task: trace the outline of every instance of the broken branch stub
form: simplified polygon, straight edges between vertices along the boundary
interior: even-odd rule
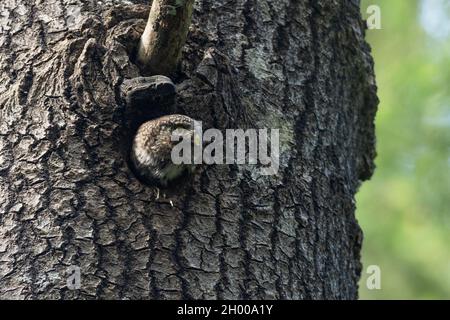
[[[148,21],[144,32],[140,40],[137,56],[137,60],[144,72],[150,75],[160,74],[163,75],[169,75],[175,71],[179,62],[189,29],[195,0],[153,0]]]

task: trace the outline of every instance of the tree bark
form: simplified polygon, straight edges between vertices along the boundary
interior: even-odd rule
[[[139,76],[139,68],[130,60],[144,30],[150,4],[121,5],[119,1],[104,1],[101,7],[95,1],[69,0],[51,1],[3,0],[0,7],[0,298],[29,299],[356,299],[361,268],[360,253],[362,234],[355,218],[355,195],[361,182],[369,178],[374,170],[374,118],[378,101],[370,50],[364,39],[364,24],[360,16],[359,1],[299,0],[196,0],[190,33],[183,54],[181,70],[174,79],[179,91],[174,111],[202,121],[204,128],[279,128],[281,149],[279,175],[260,176],[255,166],[228,165],[204,166],[182,184],[166,191],[166,198],[157,199],[155,188],[144,185],[134,177],[127,164],[127,154],[133,131],[127,111],[119,89],[123,79]],[[73,291],[66,284],[69,266],[78,266],[81,272],[81,288]]]

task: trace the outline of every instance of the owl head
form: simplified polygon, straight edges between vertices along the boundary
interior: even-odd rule
[[[169,115],[149,121],[140,126],[135,136],[131,152],[131,162],[134,169],[138,176],[148,183],[154,184],[165,187],[172,181],[174,181],[185,173],[193,171],[194,167],[194,162],[190,154],[191,159],[182,163],[175,161],[172,156],[172,152],[180,142],[182,140],[190,144],[193,150],[194,145],[199,142],[194,129],[194,120],[188,116],[180,115]]]

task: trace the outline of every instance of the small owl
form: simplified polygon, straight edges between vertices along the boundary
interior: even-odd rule
[[[183,164],[177,165],[172,161],[171,154],[173,148],[179,141],[172,141],[172,134],[176,131],[182,135],[183,139],[188,139],[194,144],[195,131],[194,130],[194,120],[187,116],[174,114],[176,115],[169,115],[149,121],[140,126],[134,138],[131,155],[131,162],[138,175],[146,182],[160,186],[165,187],[172,181],[180,177],[183,173],[192,172],[194,168],[194,164]]]

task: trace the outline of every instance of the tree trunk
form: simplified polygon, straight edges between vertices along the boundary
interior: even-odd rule
[[[133,131],[119,87],[124,79],[140,76],[133,59],[149,13],[149,4],[122,5],[115,1],[103,1],[101,7],[96,1],[70,0],[53,1],[3,0],[0,8],[0,298],[51,299],[352,299],[357,298],[362,234],[355,218],[355,194],[361,182],[371,176],[374,166],[374,119],[377,101],[372,58],[364,37],[364,24],[360,16],[359,1],[295,0],[197,0],[180,71],[174,80],[178,90],[175,111],[203,121],[204,128],[280,128],[280,169],[277,175],[261,176],[257,167],[248,165],[204,165],[180,185],[165,190],[166,197],[156,198],[156,189],[137,180],[127,165],[127,155]],[[80,268],[81,288],[75,290],[66,284],[73,266]]]

